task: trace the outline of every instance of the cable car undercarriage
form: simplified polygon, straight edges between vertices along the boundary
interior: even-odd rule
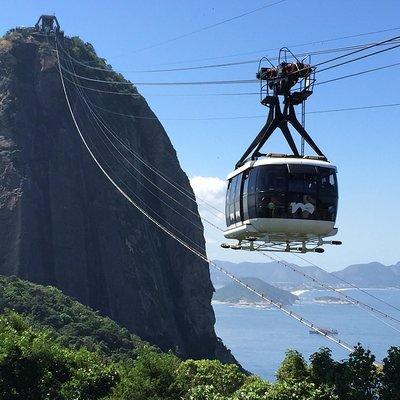
[[[322,253],[324,244],[340,245],[341,241],[325,240],[337,234],[337,230],[334,226],[337,214],[338,196],[336,169],[328,160],[304,128],[304,110],[305,102],[312,93],[315,79],[315,67],[298,60],[288,49],[282,49],[279,55],[279,65],[265,68],[260,65],[257,77],[260,81],[261,103],[269,108],[267,122],[237,163],[233,172],[228,175],[228,186],[226,200],[226,218],[227,228],[224,232],[225,238],[238,240],[236,244],[220,244],[224,248],[258,251],[297,252],[301,253],[312,252]],[[261,153],[261,149],[278,127],[281,131],[293,154]],[[289,128],[289,124],[297,131],[301,138],[301,152],[297,147]],[[302,105],[303,125],[297,118],[294,106]],[[312,156],[304,156],[304,146],[305,142],[317,154]],[[296,62],[288,63],[285,56],[289,52]],[[283,51],[285,60],[280,62]]]

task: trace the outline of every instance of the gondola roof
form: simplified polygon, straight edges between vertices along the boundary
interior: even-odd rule
[[[236,169],[227,176],[228,180],[248,169],[264,165],[279,165],[286,164],[309,165],[318,167],[333,168],[336,172],[336,167],[328,161],[317,159],[317,157],[296,157],[290,156],[273,154],[260,157],[254,160],[249,160],[240,167]]]

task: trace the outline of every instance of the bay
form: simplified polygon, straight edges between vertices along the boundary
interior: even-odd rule
[[[338,360],[347,358],[348,352],[320,335],[310,334],[308,329],[279,310],[270,308],[266,309],[251,307],[242,307],[218,303],[213,305],[216,316],[216,330],[218,335],[245,369],[268,380],[274,381],[276,371],[283,359],[287,349],[294,349],[300,351],[306,359],[321,347],[329,347],[332,351],[334,358]],[[384,358],[389,346],[400,346],[400,324],[382,317],[374,317],[370,312],[351,304],[323,304],[314,302],[314,297],[338,295],[331,292],[322,290],[312,290],[300,294],[300,301],[291,307],[293,311],[310,320],[318,326],[337,329],[339,333],[336,337],[342,339],[353,346],[359,343],[376,355],[378,362]],[[400,311],[378,301],[355,289],[346,289],[345,294],[362,301],[400,320]],[[400,309],[400,290],[393,288],[387,289],[365,289],[370,293]]]

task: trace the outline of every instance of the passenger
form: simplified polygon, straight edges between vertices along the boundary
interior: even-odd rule
[[[275,215],[276,210],[278,202],[277,201],[276,197],[264,196],[262,196],[259,202],[258,209],[259,207],[259,211],[258,213],[259,217],[269,218],[273,218]]]
[[[308,219],[313,213],[314,215],[316,201],[315,200],[315,199],[308,195],[305,195],[303,198],[303,207],[302,218]]]
[[[331,175],[329,176],[323,176],[321,180],[320,189],[321,192],[327,194],[333,194],[335,191],[335,186],[331,181]]]
[[[268,204],[267,207],[269,211],[270,216],[273,217],[275,216],[275,211],[277,206],[275,201],[274,203],[274,198],[271,198],[271,199]]]
[[[302,197],[300,194],[296,194],[294,201],[290,202],[289,207],[290,212],[291,210],[292,218],[301,218],[302,216],[303,206],[304,206],[302,202]]]
[[[306,189],[308,193],[316,193],[317,187],[317,185],[316,176],[307,176],[308,180],[306,184]]]
[[[264,218],[269,217],[268,207],[269,205],[269,197],[264,195],[259,199],[258,208],[258,217]]]

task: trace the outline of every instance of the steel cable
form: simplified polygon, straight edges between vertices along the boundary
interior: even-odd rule
[[[193,215],[198,217],[198,214],[186,206],[181,203],[176,199],[156,184],[150,179],[125,156],[114,144],[110,139],[103,129],[105,129],[122,145],[126,148],[128,147],[116,136],[115,132],[111,130],[97,114],[93,111],[85,98],[81,97],[89,111],[98,125],[99,128],[109,142],[115,149],[118,153],[129,165],[133,169],[148,182],[158,190],[166,196],[176,204],[177,204]],[[145,185],[144,186],[142,182],[138,181],[138,183],[155,196],[165,205],[170,209],[179,215],[186,220],[195,227],[201,231],[203,231],[203,226],[196,225],[195,223],[165,202],[160,198],[152,191]],[[202,218],[206,223],[215,228],[223,232],[223,229],[219,227],[212,222],[205,218]],[[135,177],[131,171],[125,165],[121,164],[134,179]]]
[[[256,79],[217,80],[207,81],[192,81],[170,82],[136,82],[136,83],[121,81],[114,81],[91,78],[76,74],[61,66],[62,69],[69,74],[74,76],[80,79],[98,83],[134,86],[176,86],[199,85],[212,85],[245,84],[251,84],[259,81]],[[380,45],[398,40],[400,36],[392,38],[371,45],[361,49],[355,50],[349,53],[315,64],[313,67],[317,67],[343,58],[349,57],[355,54],[375,47]],[[398,48],[400,44],[396,44],[396,45],[349,60],[318,70],[316,73],[324,72],[324,71],[344,65],[379,54]],[[299,72],[308,70],[308,67],[303,67],[294,72],[287,75],[288,76],[300,73]],[[274,78],[274,80],[280,80],[279,76],[278,78]]]
[[[271,305],[295,319],[312,330],[322,335],[331,341],[350,352],[354,352],[354,347],[341,340],[334,337],[319,328],[311,322],[283,306],[283,305],[268,298],[263,294],[243,282],[238,278],[223,268],[214,263],[201,253],[187,244],[187,243],[170,231],[153,217],[142,207],[127,194],[109,174],[100,163],[88,144],[78,124],[72,108],[63,78],[59,55],[57,50],[58,63],[59,71],[65,97],[73,122],[82,141],[87,150],[98,167],[110,182],[121,194],[128,201],[139,211],[165,233],[179,243],[188,250],[242,286],[248,289]]]
[[[329,286],[330,285],[323,284],[314,278],[295,269],[291,266],[290,265],[285,263],[284,265],[288,266],[294,270],[294,271],[298,272],[309,279],[323,287],[326,287],[327,289],[335,291],[350,301],[354,304],[361,305],[364,307],[366,307],[371,311],[380,313],[380,315],[393,320],[397,322],[400,322],[400,321],[376,309],[357,300],[350,297],[351,296],[343,295],[341,292],[334,288]],[[264,255],[275,261],[279,261],[265,254]],[[223,230],[220,228],[215,226],[218,230]],[[392,327],[392,328],[397,330],[396,328]],[[391,326],[390,323],[389,326]]]
[[[395,310],[400,311],[400,308],[395,306],[388,302],[373,294],[362,288],[339,276],[332,272],[331,271],[330,276],[332,276],[343,283],[344,283],[376,300],[394,309]],[[312,262],[308,260],[296,253],[293,253],[293,255],[307,263],[317,268],[321,271],[326,272],[324,269]]]
[[[399,320],[377,309],[347,295],[343,293],[337,289],[320,281],[313,277],[299,270],[292,265],[287,263],[283,260],[279,260],[261,251],[260,253],[274,261],[289,268],[305,277],[320,286],[339,294],[340,296],[345,298],[353,304],[363,307],[386,318],[390,319],[397,322],[400,322]],[[222,231],[224,230],[209,221],[205,219],[205,221],[218,230]],[[93,114],[93,111],[85,100],[86,105],[91,113]],[[389,324],[386,324],[391,327],[398,332],[400,332],[397,328]],[[160,190],[165,194],[167,194],[163,190],[153,183],[155,187],[156,187]],[[117,149],[117,150],[122,157],[126,159],[124,155]],[[178,202],[174,199],[178,203],[183,207],[187,208]],[[106,125],[103,121],[103,126],[106,127]],[[113,134],[114,138],[117,138],[117,136]],[[171,196],[168,194],[169,198]]]

